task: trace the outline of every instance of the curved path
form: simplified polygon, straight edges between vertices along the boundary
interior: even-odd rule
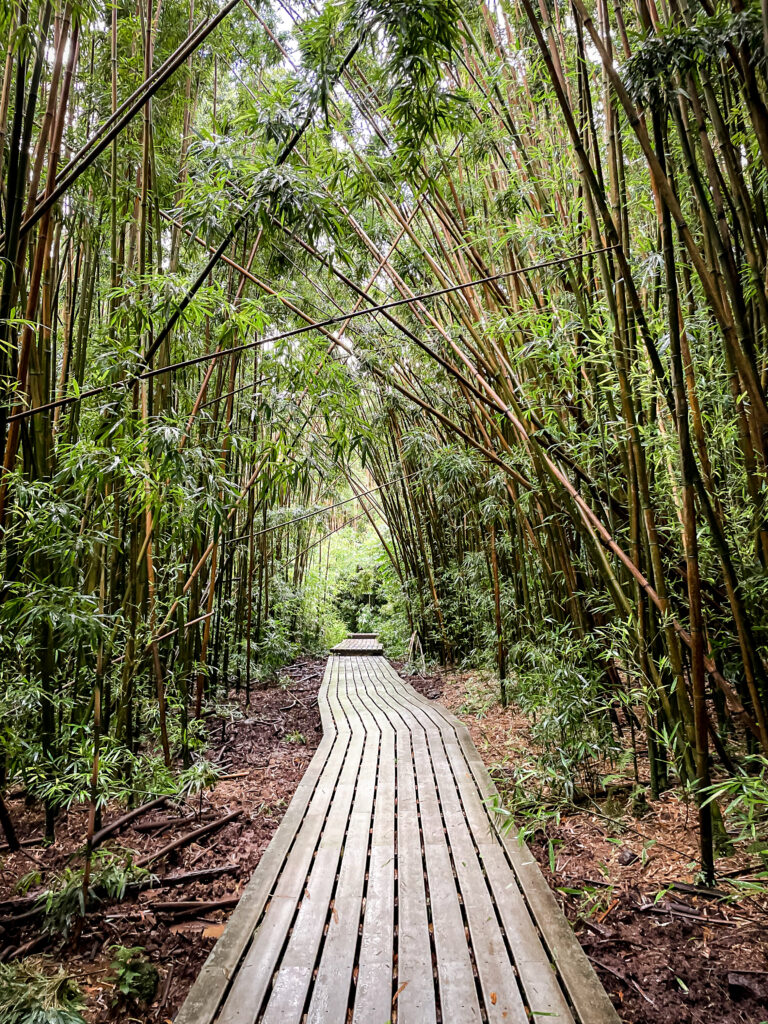
[[[176,1019],[177,1024],[348,1024],[465,1024],[484,1021],[511,1024],[618,1024],[619,1020],[528,848],[497,830],[492,808],[499,797],[466,730],[446,709],[419,696],[377,652],[374,639],[330,656],[319,697],[324,737],[273,839]]]

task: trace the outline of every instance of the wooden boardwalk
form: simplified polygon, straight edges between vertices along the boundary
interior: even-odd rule
[[[382,656],[331,655],[318,699],[325,733],[279,828],[176,1019],[177,1024],[347,1024],[466,1024],[470,1022],[618,1024],[618,1018],[528,848],[497,831],[489,805],[497,793],[465,728],[442,707],[419,696]]]
[[[354,634],[332,648],[331,654],[339,656],[361,656],[380,655],[384,652],[381,645],[373,635]]]

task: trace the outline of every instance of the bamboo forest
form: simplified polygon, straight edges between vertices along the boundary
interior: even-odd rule
[[[765,1024],[768,1017],[768,2],[751,0],[0,0],[0,449],[0,1023],[11,1024],[300,1022]]]

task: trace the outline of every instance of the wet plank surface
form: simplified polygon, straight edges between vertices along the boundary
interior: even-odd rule
[[[362,635],[352,635],[333,648],[330,654],[339,656],[350,655],[354,656],[375,655],[381,655],[383,651],[382,646],[373,635],[368,636]]]
[[[177,1017],[177,1024],[256,1024],[262,1022],[329,1024],[464,1024],[468,1022],[618,1024],[618,1018],[528,849],[513,836],[500,833],[488,808],[495,790],[465,728],[444,707],[419,696],[371,646],[331,654],[319,696],[325,736],[278,830]],[[378,645],[375,637],[353,637],[344,643]]]

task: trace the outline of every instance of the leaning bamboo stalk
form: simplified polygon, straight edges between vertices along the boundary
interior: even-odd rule
[[[742,340],[737,336],[731,313],[725,306],[714,279],[701,254],[680,205],[678,198],[651,145],[645,125],[639,117],[592,20],[581,0],[572,0],[598,52],[613,89],[619,100],[640,145],[659,193],[667,204],[700,280],[712,310],[717,319],[753,403],[761,430],[768,434],[768,409],[763,391],[754,369],[743,348]],[[521,0],[534,26],[536,20],[530,6],[530,0]],[[540,36],[537,24],[534,31]]]
[[[62,171],[60,180],[56,188],[37,203],[34,212],[21,223],[20,232],[22,236],[32,228],[70,188],[143,108],[174,73],[238,4],[241,0],[230,0],[212,19],[202,23],[152,75],[129,97],[121,105],[102,127],[95,132]]]

